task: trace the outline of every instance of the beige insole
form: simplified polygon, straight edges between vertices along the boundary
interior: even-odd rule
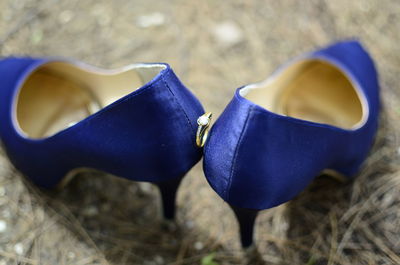
[[[52,62],[42,66],[32,73],[30,75],[21,87],[18,95],[16,107],[16,118],[20,128],[26,135],[32,138],[41,138],[50,136],[80,121],[109,104],[130,93],[152,79],[162,69],[166,67],[162,65],[143,65],[136,68],[115,73],[96,73],[83,70],[71,64],[62,62]]]
[[[43,137],[51,135],[85,118],[97,110],[101,108],[99,103],[89,91],[82,86],[71,81],[45,71],[38,71],[25,82],[25,86],[20,90],[17,112],[17,118],[22,128],[30,137],[35,138]]]
[[[360,99],[353,85],[343,73],[336,67],[328,63],[316,60],[312,60],[298,63],[282,72],[275,80],[262,87],[250,89],[246,97],[265,108],[277,113],[305,120],[321,123],[328,124],[342,128],[349,129],[354,128],[363,118],[363,107]]]

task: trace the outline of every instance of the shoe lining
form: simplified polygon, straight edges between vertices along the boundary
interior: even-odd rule
[[[279,114],[314,122],[327,124],[346,129],[353,129],[358,127],[365,121],[368,108],[364,102],[362,95],[343,72],[335,66],[327,62],[320,60],[308,60],[298,62],[284,70],[274,78],[262,83],[248,86],[242,89],[240,93],[248,99],[261,106],[269,110]]]
[[[30,74],[21,87],[16,102],[16,120],[20,128],[25,135],[31,138],[41,138],[50,136],[76,123],[131,92],[153,79],[165,66],[157,64],[149,65],[139,65],[130,69],[118,72],[109,72],[105,71],[101,73],[92,71],[86,71],[74,65],[63,62],[51,62],[43,65]]]

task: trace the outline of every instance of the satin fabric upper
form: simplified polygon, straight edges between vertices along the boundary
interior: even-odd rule
[[[15,58],[10,58],[0,61],[0,76],[1,80],[0,95],[0,137],[11,160],[15,166],[37,184],[44,187],[54,187],[70,170],[83,167],[96,169],[132,180],[156,182],[162,181],[183,176],[201,157],[201,150],[195,146],[196,118],[204,113],[202,106],[190,91],[182,84],[168,65],[151,81],[127,95],[77,123],[47,138],[39,139],[32,139],[22,136],[16,129],[13,121],[14,103],[17,91],[27,76],[39,66],[51,59]]]
[[[214,190],[226,201],[235,206],[252,209],[267,209],[278,205],[291,199],[299,193],[324,169],[333,169],[347,176],[353,176],[358,170],[368,153],[372,144],[378,125],[379,101],[379,89],[377,75],[373,61],[359,43],[355,41],[346,41],[337,43],[321,50],[306,55],[301,58],[320,59],[331,63],[343,71],[352,82],[359,86],[366,98],[369,110],[369,115],[364,125],[354,130],[341,129],[330,125],[312,122],[276,114],[265,109],[241,96],[238,89],[231,101],[212,128],[204,150],[204,169],[207,180]]]

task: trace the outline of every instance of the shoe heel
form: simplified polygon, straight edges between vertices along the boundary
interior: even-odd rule
[[[230,206],[234,213],[238,221],[239,225],[240,232],[240,236],[242,247],[247,249],[248,248],[252,246],[253,242],[253,236],[255,221],[258,214],[259,210],[250,209],[235,207],[237,206],[230,205]]]
[[[176,193],[182,179],[183,178],[175,178],[177,179],[172,179],[167,181],[154,183],[158,188],[160,192],[161,197],[162,209],[163,217],[167,220],[173,220],[175,216],[176,206]]]

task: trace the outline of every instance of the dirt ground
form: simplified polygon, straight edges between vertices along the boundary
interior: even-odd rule
[[[177,225],[174,229],[164,227],[157,213],[159,199],[157,191],[151,184],[131,182],[100,173],[80,174],[62,191],[42,191],[30,184],[12,166],[0,147],[0,264],[204,264],[331,264],[400,264],[400,145],[399,141],[400,99],[399,71],[400,67],[400,1],[386,0],[346,1],[299,1],[295,0],[269,1],[258,0],[240,1],[206,0],[202,1],[106,0],[53,0],[0,0],[0,55],[58,56],[71,57],[102,67],[111,68],[137,62],[168,62],[187,86],[199,97],[206,109],[218,116],[232,97],[236,87],[264,79],[279,65],[294,56],[337,40],[356,37],[362,41],[375,59],[379,71],[384,105],[380,131],[374,149],[357,179],[349,183],[343,184],[326,177],[320,177],[305,191],[292,201],[279,207],[262,212],[257,221],[256,233],[257,253],[244,253],[239,247],[237,224],[229,208],[208,186],[202,172],[201,163],[188,173],[179,191]]]

